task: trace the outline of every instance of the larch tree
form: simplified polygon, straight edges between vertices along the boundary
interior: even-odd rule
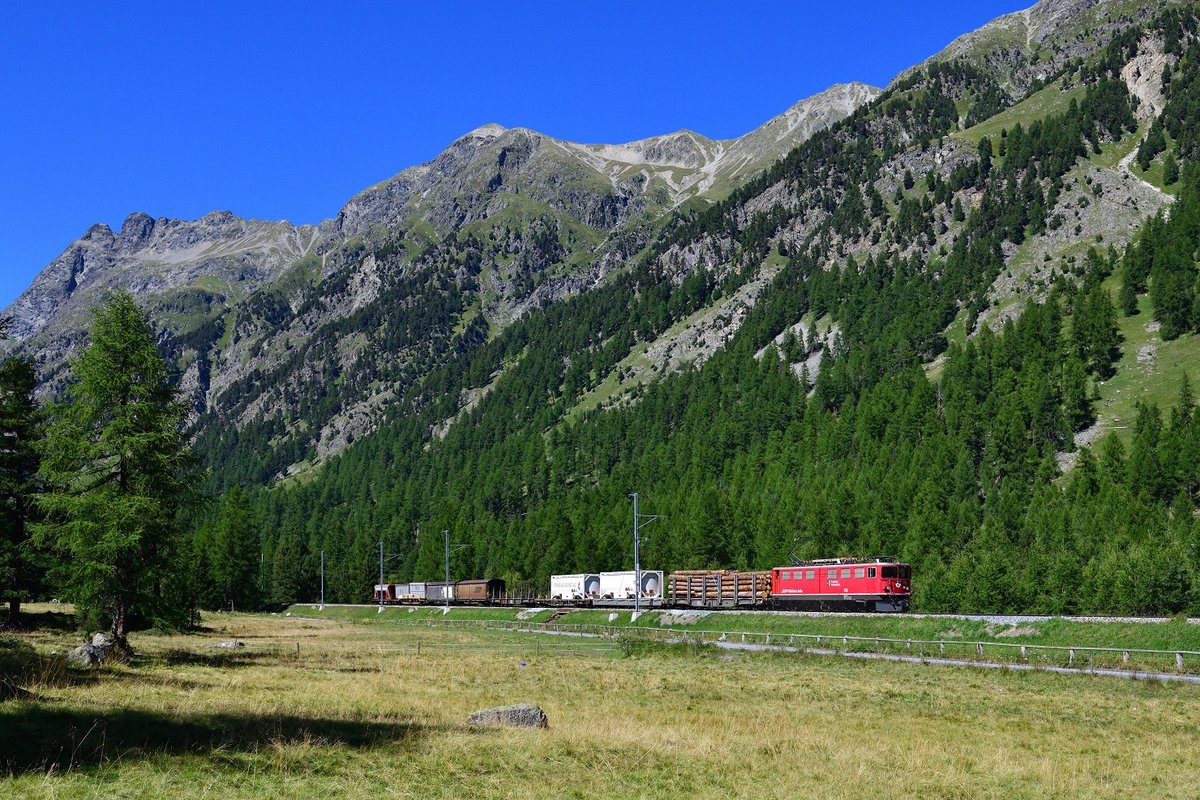
[[[0,362],[0,598],[8,602],[7,627],[22,628],[21,603],[30,599],[42,587],[45,567],[43,555],[31,541],[31,520],[35,517],[34,498],[38,488],[37,476],[39,460],[36,447],[42,433],[42,414],[33,396],[37,378],[29,359],[11,356]]]
[[[63,553],[65,587],[83,619],[107,623],[119,649],[129,653],[128,634],[135,620],[170,627],[184,622],[188,608],[179,556],[185,544],[178,511],[196,501],[201,471],[184,438],[183,427],[189,408],[179,402],[165,362],[157,351],[151,324],[131,295],[113,291],[95,314],[88,347],[71,364],[71,380],[65,402],[54,404],[42,454],[41,474],[47,489],[36,499],[46,518],[37,525],[37,539]]]
[[[222,607],[231,610],[245,610],[253,608],[260,600],[260,545],[257,527],[244,492],[236,486],[225,492],[212,536],[211,574],[215,587],[220,594]]]

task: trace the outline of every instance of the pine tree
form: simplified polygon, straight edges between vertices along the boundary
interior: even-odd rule
[[[1179,166],[1173,154],[1168,152],[1163,160],[1163,183],[1168,186],[1175,184],[1179,179],[1180,175]]]
[[[276,604],[291,604],[302,598],[305,585],[305,552],[302,544],[295,537],[285,536],[276,547],[272,566],[271,599]]]
[[[1145,139],[1140,146],[1137,152],[1136,159],[1142,172],[1145,172],[1156,155],[1164,150],[1166,146],[1161,120],[1155,119]]]
[[[1136,315],[1138,313],[1137,294],[1131,281],[1127,279],[1122,282],[1118,297],[1118,302],[1121,308],[1122,313],[1127,317]]]
[[[982,137],[978,145],[978,152],[980,160],[980,172],[985,179],[991,171],[993,151],[991,140],[987,137]]]
[[[42,415],[33,397],[36,379],[31,361],[16,357],[7,357],[0,365],[0,600],[8,600],[8,627],[21,628],[21,602],[29,599],[41,587],[45,564],[31,540],[31,523],[35,515],[34,500],[38,487],[36,476],[39,462],[36,446],[42,431]]]
[[[1088,394],[1087,379],[1082,362],[1073,354],[1068,356],[1063,369],[1062,392],[1062,401],[1067,422],[1071,432],[1078,431],[1090,424],[1094,418]]]
[[[236,486],[227,491],[222,501],[212,536],[211,571],[213,582],[220,593],[224,606],[232,610],[254,608],[259,598],[260,545],[256,528],[244,492]]]
[[[189,604],[171,582],[182,570],[178,558],[184,546],[177,514],[196,501],[200,470],[181,433],[188,407],[178,402],[164,361],[158,353],[150,323],[129,293],[113,292],[95,313],[88,347],[72,364],[66,402],[51,407],[51,422],[43,447],[41,473],[48,486],[37,502],[47,519],[36,527],[38,540],[64,553],[67,592],[83,618],[92,622],[105,619],[120,651],[129,652],[127,635],[136,620],[172,627],[185,622]]]

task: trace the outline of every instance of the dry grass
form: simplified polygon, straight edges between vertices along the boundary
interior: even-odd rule
[[[216,630],[199,637],[141,636],[134,641],[143,656],[135,664],[66,679],[49,672],[47,682],[33,687],[42,700],[0,704],[0,752],[9,764],[9,776],[0,778],[0,797],[47,798],[301,797],[306,798],[574,797],[875,798],[899,794],[922,797],[1194,797],[1199,766],[1200,690],[1097,679],[971,671],[778,655],[692,654],[689,649],[650,649],[627,658],[595,644],[517,634],[420,629],[252,616],[224,616],[207,620]],[[523,701],[538,702],[551,718],[549,731],[472,731],[463,722],[478,707]],[[234,635],[248,644],[238,652],[217,651],[211,644]],[[43,634],[35,643],[40,652],[62,645],[62,638]],[[584,655],[549,651],[565,647],[592,649]]]

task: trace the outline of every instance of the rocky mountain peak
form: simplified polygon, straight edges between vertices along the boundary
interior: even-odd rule
[[[111,242],[114,238],[113,232],[107,224],[103,223],[96,223],[89,227],[81,238],[81,241],[88,242]]]
[[[752,136],[760,131],[778,136],[783,136],[799,128],[818,126],[823,127],[827,116],[846,116],[860,106],[878,97],[883,90],[860,82],[836,84],[812,96],[799,101],[782,113],[768,121],[746,136]]]
[[[496,123],[487,123],[472,130],[460,138],[493,139],[504,134],[508,129]]]
[[[144,241],[150,237],[153,232],[155,224],[154,219],[147,214],[139,211],[129,215],[122,224],[120,238],[122,245],[135,245]]]

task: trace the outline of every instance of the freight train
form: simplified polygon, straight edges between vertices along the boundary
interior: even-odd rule
[[[381,604],[553,605],[582,605],[600,607],[625,607],[637,600],[646,608],[748,608],[841,611],[907,612],[911,590],[911,566],[888,556],[864,559],[837,558],[797,562],[789,566],[759,571],[705,570],[675,571],[665,578],[662,571],[642,570],[639,575],[632,571],[552,575],[548,597],[516,597],[508,593],[504,580],[492,579],[420,583],[376,583],[372,599]]]

